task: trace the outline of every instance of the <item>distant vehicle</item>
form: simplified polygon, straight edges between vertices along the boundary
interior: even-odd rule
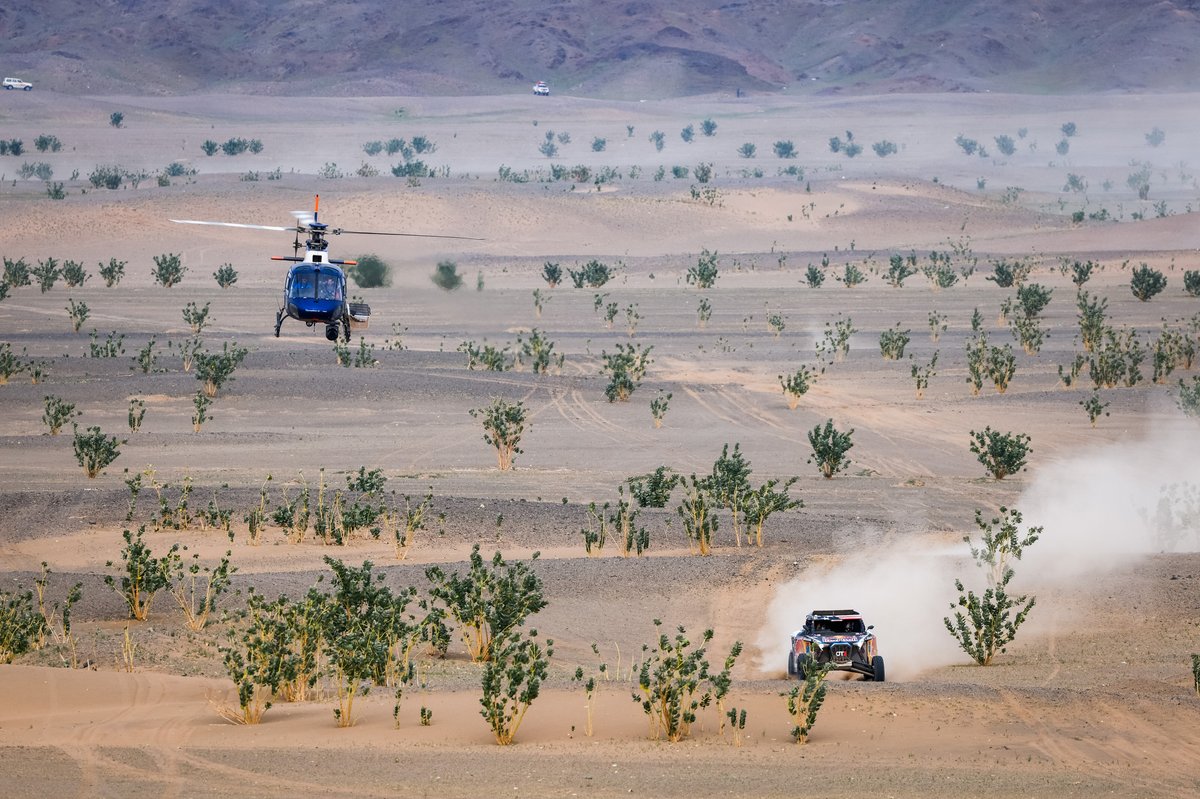
[[[534,95],[541,96],[550,96],[550,89],[547,83],[543,81],[538,81],[533,86],[532,91]]]
[[[30,91],[32,88],[32,84],[19,78],[11,77],[5,77],[3,80],[3,86],[5,90],[21,89],[25,91]]]
[[[870,681],[883,682],[885,678],[884,661],[878,654],[876,636],[870,632],[874,627],[865,625],[862,617],[856,610],[814,610],[806,616],[804,627],[792,634],[788,662],[788,674],[805,680],[810,664],[822,665],[829,664],[833,670],[846,671],[863,675]]]

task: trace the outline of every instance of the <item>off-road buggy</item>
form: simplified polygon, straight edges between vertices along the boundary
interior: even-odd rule
[[[884,659],[878,655],[876,636],[871,632],[874,626],[866,626],[861,615],[856,610],[814,610],[806,616],[804,627],[792,634],[788,662],[788,674],[805,680],[810,664],[830,664],[833,670],[846,671],[863,675],[867,680],[882,682],[885,678]]]

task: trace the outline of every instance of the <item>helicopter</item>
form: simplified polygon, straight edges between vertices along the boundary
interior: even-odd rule
[[[349,301],[347,290],[347,275],[343,267],[357,265],[355,260],[340,260],[329,258],[327,236],[345,234],[366,235],[380,235],[468,240],[483,240],[475,237],[413,233],[347,230],[333,227],[319,221],[319,195],[315,195],[313,212],[292,211],[296,223],[292,226],[279,226],[226,222],[171,219],[174,223],[204,225],[287,232],[294,232],[293,256],[273,256],[272,260],[294,263],[286,277],[280,304],[275,317],[274,334],[278,339],[284,319],[290,318],[303,322],[309,327],[324,323],[326,339],[330,341],[349,341],[351,329],[366,328],[372,311],[367,303]],[[298,255],[302,247],[306,253],[302,256]],[[307,236],[302,244],[300,234]]]

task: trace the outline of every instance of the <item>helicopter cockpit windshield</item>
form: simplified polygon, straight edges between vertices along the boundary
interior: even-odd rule
[[[308,268],[297,268],[293,271],[289,293],[290,298],[297,299],[341,301],[343,297],[343,279],[341,273],[334,269]]]

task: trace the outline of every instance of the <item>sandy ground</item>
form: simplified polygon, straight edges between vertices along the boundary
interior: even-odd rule
[[[1196,339],[1200,302],[1183,292],[1183,271],[1200,268],[1199,198],[1183,133],[1196,127],[1195,97],[881,97],[804,102],[707,98],[630,105],[558,98],[328,98],[309,111],[277,98],[67,98],[43,92],[0,97],[3,135],[26,141],[26,156],[0,158],[4,257],[80,259],[94,275],[83,287],[17,288],[0,305],[3,338],[20,357],[48,363],[41,383],[20,375],[0,387],[0,577],[6,590],[29,588],[43,560],[52,568],[50,599],[83,582],[75,624],[88,670],[64,670],[52,647],[0,668],[0,771],[7,795],[150,796],[439,795],[785,795],[809,786],[890,796],[1194,796],[1200,788],[1198,713],[1188,655],[1200,650],[1200,539],[1195,513],[1173,532],[1162,524],[1159,501],[1200,485],[1200,431],[1174,404],[1177,379],[1103,391],[1108,413],[1091,425],[1081,406],[1091,381],[1064,388],[1057,370],[1080,350],[1073,287],[1059,257],[1100,262],[1087,290],[1108,300],[1109,319],[1151,341],[1167,325]],[[214,498],[242,516],[269,475],[271,504],[324,474],[332,486],[362,466],[383,469],[398,494],[432,493],[446,529],[423,532],[402,562],[388,541],[289,544],[274,526],[260,545],[199,529],[147,533],[155,550],[179,541],[210,563],[232,549],[236,588],[297,595],[316,583],[325,555],[377,564],[391,586],[424,585],[427,564],[456,568],[475,543],[517,559],[537,552],[549,603],[533,623],[557,644],[551,678],[510,749],[495,746],[478,711],[478,671],[459,650],[426,664],[426,689],[405,699],[397,729],[386,690],[367,697],[351,730],[334,727],[331,699],[271,708],[260,727],[233,727],[214,711],[232,693],[216,652],[227,625],[189,633],[168,596],[157,598],[149,622],[128,624],[137,651],[133,674],[119,668],[124,608],[103,583],[126,526],[127,474],[153,467],[170,500],[190,476],[194,509]],[[707,472],[724,444],[740,443],[756,482],[793,476],[805,508],[769,520],[764,547],[736,547],[724,515],[712,558],[692,556],[672,510],[645,513],[653,541],[647,558],[585,557],[580,535],[589,502],[615,501],[622,480],[665,464],[683,473]],[[332,241],[336,258],[377,252],[395,267],[392,287],[359,291],[375,311],[364,339],[379,363],[371,369],[340,367],[322,333],[288,321],[277,340],[271,328],[289,234],[173,225],[176,218],[284,225],[319,192],[323,220],[346,229],[475,235],[483,241],[341,237]],[[1014,505],[1045,530],[1016,580],[1039,601],[1017,641],[987,669],[971,666],[943,628],[977,507],[989,513]],[[684,744],[650,741],[629,674],[654,620],[716,633],[709,657],[716,665],[734,640],[746,642],[729,703],[749,712],[740,746],[710,708]],[[808,746],[794,746],[782,697],[787,634],[817,605],[854,606],[876,624],[890,679],[883,684],[836,680]],[[1021,353],[1010,389],[970,394],[964,350],[975,308],[994,345],[1014,341],[998,311],[1012,292],[984,279],[998,257],[1028,258],[1054,298],[1042,316],[1049,336],[1037,355]],[[213,303],[207,344],[236,341],[252,351],[198,433],[190,423],[196,382],[167,343],[186,339],[185,303]],[[69,435],[49,436],[41,419],[46,394],[77,404],[81,422],[127,438],[118,461],[92,482],[75,465]],[[566,361],[554,374],[470,371],[456,348],[465,340],[511,346],[533,327],[548,334]],[[525,401],[532,419],[513,472],[500,473],[469,411],[497,396]],[[776,376],[817,362],[814,346],[837,315],[853,319],[851,350],[789,411]],[[882,278],[890,254],[957,249],[956,266],[978,259],[976,274],[940,292],[918,274],[897,290]],[[968,449],[970,432],[987,426],[1032,436],[1029,471],[992,481]],[[420,134],[438,143],[428,162],[449,175],[410,182],[389,176],[392,159],[363,155],[363,142]],[[624,343],[654,347],[647,378],[628,403],[606,403],[600,354]],[[828,419],[855,432],[851,469],[827,481],[808,462],[807,431]],[[155,173],[177,159],[200,174],[113,192],[90,188],[85,177],[99,163]],[[603,289],[547,288],[539,275],[546,260],[573,268],[594,257],[618,269]],[[569,675],[604,660],[614,673],[597,694],[594,736],[585,735],[585,699]],[[605,184],[538,181],[551,163],[612,167],[622,178]],[[1169,288],[1146,304],[1129,294],[1129,268],[1144,261],[1165,271]],[[38,180],[12,180],[23,160],[49,162],[69,197],[52,202]],[[697,199],[670,167],[713,163],[714,202]],[[881,359],[878,334],[896,324],[912,331],[912,362]],[[704,292],[684,280],[702,247],[719,252],[720,280]],[[153,284],[151,257],[179,252],[190,272],[175,289]],[[259,137],[262,154],[204,157],[200,141]],[[88,358],[90,329],[125,335],[121,358]],[[446,294],[428,280],[435,261],[456,260],[467,284]],[[1125,182],[1133,161],[1151,163],[1151,199],[1140,202]],[[854,160],[830,153],[826,140],[851,130],[866,150]],[[110,290],[94,272],[112,256],[129,262],[125,279]],[[919,399],[909,369],[937,354],[937,374]],[[327,162],[349,174],[365,161],[384,171],[381,177],[314,178]],[[132,356],[153,338],[162,372],[134,371]],[[685,145],[677,131],[711,116],[718,132]],[[552,162],[536,150],[549,130],[572,135]],[[125,409],[133,396],[148,407],[142,430],[128,432]],[[994,157],[967,157],[953,142],[959,132],[986,145]],[[805,268],[829,258],[828,279],[818,290],[804,284]],[[238,268],[238,285],[221,291],[210,274],[224,262]],[[92,309],[81,334],[70,331],[69,299]],[[855,263],[870,279],[849,289],[832,277]],[[58,135],[63,151],[39,154],[30,146],[39,133]],[[652,426],[649,400],[671,393],[663,427]],[[597,293],[620,309],[611,329],[594,307]],[[500,165],[532,174],[527,184],[496,181]],[[1018,139],[1013,157],[995,158],[994,135]],[[1078,124],[1065,156],[1054,151],[1065,121]],[[794,139],[799,157],[775,159],[772,142]],[[149,522],[156,500],[144,491],[133,521]],[[936,343],[928,333],[933,310],[949,323]],[[885,137],[900,149],[884,160],[869,145]],[[1063,191],[1069,173],[1087,180],[1087,192]],[[1168,132],[1159,149],[1143,141],[1154,125]],[[667,133],[662,153],[646,139],[654,129]],[[1072,224],[1072,210],[1111,217]],[[696,316],[702,297],[713,307],[706,326]],[[754,160],[736,155],[745,141],[758,145]],[[107,125],[112,110],[126,113],[122,130]]]

